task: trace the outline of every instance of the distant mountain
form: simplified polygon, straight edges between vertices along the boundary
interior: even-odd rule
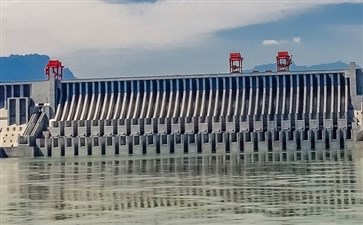
[[[341,61],[337,61],[337,62],[328,63],[309,66],[305,66],[297,65],[293,63],[290,68],[291,71],[299,71],[318,70],[328,70],[341,69],[345,69],[349,68],[349,64],[345,63]],[[274,71],[276,70],[276,65],[275,63],[271,63],[269,64],[265,64],[256,66],[250,71],[258,71],[263,72],[267,70],[271,70]]]
[[[50,58],[46,55],[31,54],[29,55],[11,55],[8,57],[0,57],[1,68],[0,73],[0,82],[21,81],[26,81],[43,80],[45,79],[44,68],[48,62]],[[69,68],[64,68],[64,72],[63,79],[69,80],[70,79],[75,79],[75,77]]]
[[[48,55],[31,54],[29,55],[11,55],[8,57],[0,57],[1,68],[0,69],[0,82],[23,81],[45,80],[44,68],[50,59]],[[349,64],[339,61],[337,62],[307,66],[292,64],[290,68],[293,71],[322,70],[345,69],[349,68]],[[250,70],[245,70],[245,72],[258,71],[263,72],[268,70],[275,71],[276,69],[276,65],[277,64],[273,63],[255,66]],[[76,78],[69,68],[64,68],[64,75],[63,79],[69,80],[70,79],[76,79]]]

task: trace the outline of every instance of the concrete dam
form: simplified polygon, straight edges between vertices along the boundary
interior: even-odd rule
[[[263,161],[320,160],[328,158],[350,158],[353,147],[360,145],[362,140],[363,69],[357,69],[355,63],[351,63],[349,69],[322,71],[292,71],[288,70],[244,73],[232,71],[237,68],[231,65],[231,73],[215,74],[133,77],[94,79],[61,80],[62,65],[52,66],[46,70],[48,80],[32,82],[0,83],[0,157],[34,157],[39,156],[50,157],[104,155],[115,156],[144,155],[239,154],[247,160]]]

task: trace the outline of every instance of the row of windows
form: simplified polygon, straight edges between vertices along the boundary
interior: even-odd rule
[[[7,128],[0,128],[0,132],[1,134],[4,130],[5,133],[5,129],[7,131],[16,131],[17,129],[18,128],[18,131],[22,131],[22,127],[5,127]]]

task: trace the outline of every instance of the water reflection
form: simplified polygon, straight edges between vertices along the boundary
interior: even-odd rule
[[[355,157],[357,163],[347,161],[312,163],[254,163],[243,163],[239,158],[232,156],[207,156],[203,157],[118,160],[107,158],[97,158],[61,161],[51,160],[21,160],[9,159],[0,161],[1,167],[1,224],[165,224],[238,224],[243,223],[270,224],[286,222],[297,223],[328,224],[339,221],[346,223],[363,221],[361,213],[363,209],[363,157]]]

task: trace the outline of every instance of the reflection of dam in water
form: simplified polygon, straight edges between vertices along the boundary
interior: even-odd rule
[[[227,213],[230,217],[227,221],[243,215],[247,217],[255,215],[269,220],[288,217],[291,221],[322,215],[334,219],[362,221],[361,211],[363,202],[363,195],[360,177],[357,173],[360,165],[354,165],[351,161],[329,162],[318,164],[289,163],[279,164],[241,164],[238,159],[225,156],[211,156],[207,157],[151,159],[129,160],[122,161],[104,158],[93,161],[40,161],[36,162],[18,161],[1,165],[3,171],[7,170],[9,175],[1,179],[1,185],[9,187],[2,198],[6,203],[1,206],[10,209],[3,214],[4,218],[14,218],[18,214],[28,215],[26,219],[36,221],[40,218],[45,220],[78,219],[85,221],[89,218],[101,219],[98,221],[115,221],[120,220],[124,223],[142,221],[145,217],[151,221],[162,219],[166,221],[171,220],[192,218],[196,219],[211,218],[216,215]],[[25,217],[19,217],[13,221],[21,221]]]
[[[0,151],[2,156],[20,156],[117,155],[191,154],[198,153],[216,154],[221,153],[255,153],[258,160],[287,160],[337,158],[347,158],[353,145],[357,124],[353,116],[360,118],[363,89],[363,72],[352,63],[350,70],[291,72],[287,71],[279,72],[245,73],[130,78],[96,79],[61,81],[51,74],[48,81],[19,83],[0,83],[0,140]]]

